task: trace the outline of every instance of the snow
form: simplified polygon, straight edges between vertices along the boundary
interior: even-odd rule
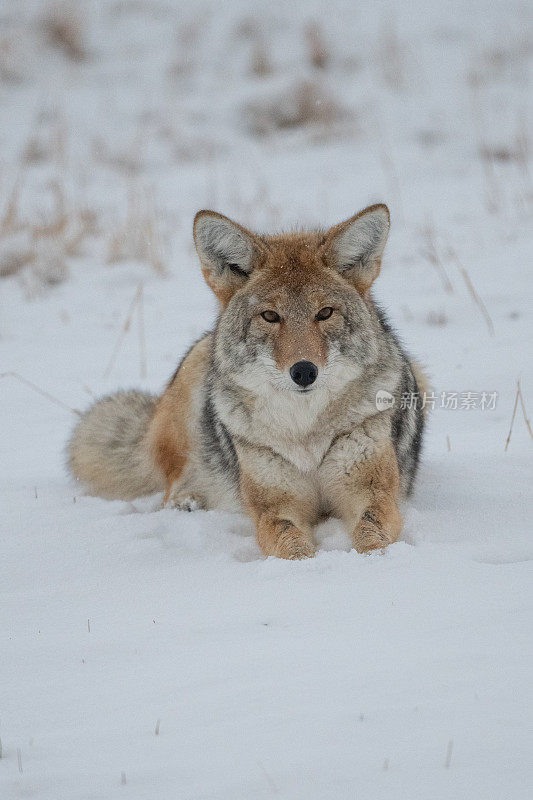
[[[510,442],[505,449],[519,379],[528,413],[533,413],[530,286],[532,185],[528,165],[528,8],[520,2],[376,3],[331,2],[198,4],[142,1],[62,5],[80,20],[84,59],[72,58],[45,38],[49,3],[7,3],[0,12],[1,198],[0,268],[13,273],[1,279],[0,382],[4,420],[1,442],[0,623],[0,798],[46,800],[188,798],[224,800],[277,797],[293,800],[530,798],[532,790],[532,443],[519,402]],[[335,519],[320,526],[316,559],[291,563],[261,557],[248,519],[216,512],[159,510],[159,496],[124,504],[84,496],[65,474],[63,448],[76,416],[13,376],[19,375],[71,408],[84,409],[94,396],[132,385],[159,392],[190,343],[212,324],[217,310],[193,254],[191,230],[194,211],[209,206],[259,230],[336,222],[379,200],[391,208],[392,230],[376,292],[409,349],[427,365],[436,393],[416,493],[406,507],[403,539],[380,554],[358,555]],[[325,71],[309,65],[303,31],[309,20],[318,20],[329,56]],[[263,77],[250,73],[252,50],[265,47],[273,71]],[[308,81],[327,114],[298,105],[300,81]],[[458,392],[458,409],[440,408],[440,393]],[[480,409],[481,393],[497,393],[496,408]],[[65,213],[65,227],[35,234],[35,226],[52,225]],[[460,408],[464,392],[477,393],[476,409]],[[138,285],[144,290],[120,339]],[[490,316],[473,301],[462,267]]]

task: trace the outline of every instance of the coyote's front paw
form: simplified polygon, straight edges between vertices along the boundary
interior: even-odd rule
[[[187,498],[177,503],[173,507],[177,510],[185,511],[190,512],[198,510],[200,507],[198,501],[192,498]]]
[[[191,512],[204,507],[200,499],[194,496],[185,496],[179,493],[172,493],[163,501],[163,508],[168,508],[183,511]]]
[[[277,539],[273,555],[279,558],[294,560],[299,560],[315,556],[315,548],[313,544],[304,533],[292,525],[285,523],[286,529],[282,531]]]
[[[376,549],[380,549],[384,548],[396,540],[397,537],[387,531],[386,527],[382,525],[377,516],[372,511],[367,510],[363,515],[356,527],[353,534],[353,541],[355,549],[360,553],[365,553]]]

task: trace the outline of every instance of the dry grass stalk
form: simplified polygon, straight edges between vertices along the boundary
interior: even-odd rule
[[[140,362],[140,375],[141,379],[145,379],[147,375],[146,339],[145,337],[144,314],[144,289],[142,283],[139,288],[138,315],[139,344]]]
[[[146,259],[153,269],[159,276],[163,276],[167,274],[167,269],[163,259],[160,236],[158,227],[156,223],[155,213],[153,211],[148,213],[144,220],[144,226],[141,230],[141,234],[144,238],[144,246],[146,254]]]
[[[498,214],[501,208],[502,202],[501,193],[494,164],[494,159],[492,156],[488,157],[483,157],[482,145],[480,147],[479,154],[485,179],[485,197],[487,210],[492,214]]]
[[[517,382],[517,388],[511,421],[509,432],[506,441],[504,450],[506,453],[511,437],[518,404],[520,401],[523,417],[527,428],[531,438],[533,439],[533,430],[525,408],[525,404],[521,388],[520,379]]]
[[[201,13],[198,13],[192,18],[182,24],[179,30],[177,39],[178,55],[172,61],[167,68],[166,73],[168,79],[171,84],[179,83],[183,79],[189,78],[197,71],[198,65],[198,56],[200,49],[200,39],[206,29],[206,18],[209,13],[204,8]]]
[[[97,161],[106,166],[117,170],[128,175],[133,176],[138,174],[142,167],[142,151],[143,139],[141,130],[138,130],[131,140],[122,143],[118,146],[110,146],[102,137],[98,136],[94,137],[92,144],[92,149],[94,157]]]
[[[519,389],[518,387],[516,392],[515,399],[509,431],[507,437],[505,445],[504,452],[507,452],[511,437],[519,399]]]
[[[453,749],[453,741],[451,738],[448,742],[446,753],[445,764],[444,766],[448,770],[451,764],[451,761]]]
[[[124,338],[130,329],[135,309],[140,301],[141,300],[143,288],[142,283],[140,283],[135,291],[135,293],[128,309],[128,312],[125,319],[112,352],[109,361],[102,377],[108,378],[114,365]],[[141,371],[143,367],[143,357],[141,352]],[[142,335],[144,338],[144,329]]]
[[[495,334],[494,325],[489,313],[483,301],[475,289],[469,274],[467,270],[458,263],[459,270],[464,280],[473,301],[479,308],[488,328],[489,334],[492,338]]]
[[[500,212],[502,205],[502,195],[494,166],[494,159],[491,153],[491,149],[484,141],[484,123],[479,93],[479,88],[483,82],[483,77],[479,73],[473,72],[470,77],[470,97],[473,123],[477,144],[477,150],[485,182],[485,204],[488,212],[495,215]]]
[[[68,275],[68,268],[65,257],[64,241],[60,238],[49,237],[36,240],[34,244],[35,256],[27,270],[20,275],[28,299],[34,298],[47,287],[53,287],[65,281]]]
[[[312,66],[318,69],[325,69],[330,59],[321,27],[316,21],[307,23],[305,30],[305,36],[307,47],[309,60]]]
[[[446,439],[447,449],[448,452],[451,452],[451,444],[449,435],[446,435]]]
[[[53,210],[51,214],[42,218],[42,224],[33,224],[32,229],[33,237],[35,238],[52,236],[56,237],[63,234],[68,224],[68,217],[65,208],[66,204],[65,197],[64,188],[58,180],[53,180],[48,183],[47,187],[51,192],[53,200]]]
[[[66,155],[66,126],[65,121],[56,117],[52,126],[46,124],[47,120],[38,119],[39,125],[35,125],[35,131],[30,134],[22,155],[22,161],[27,165],[56,161],[55,162],[65,167]]]
[[[390,154],[390,149],[386,146],[379,115],[377,112],[373,121],[374,132],[374,137],[379,149],[379,156],[385,176],[389,184],[389,188],[391,195],[395,198],[399,213],[399,221],[402,226],[405,220],[404,207],[399,176],[395,166],[394,160]]]
[[[441,259],[437,248],[436,239],[436,233],[434,227],[429,223],[422,232],[425,242],[425,247],[422,252],[426,258],[435,268],[443,284],[445,291],[449,293],[453,293],[453,287],[445,267]]]
[[[388,86],[396,91],[401,91],[405,90],[407,84],[405,72],[405,48],[400,41],[396,28],[393,22],[388,22],[383,25],[381,33],[379,47],[378,56],[384,81]]]
[[[107,366],[103,374],[104,378],[108,377],[114,364],[124,338],[130,328],[133,315],[136,306],[139,300],[141,286],[139,285],[131,302],[124,322],[116,342]]]
[[[247,105],[244,110],[247,124],[255,135],[264,136],[279,131],[294,129],[311,128],[331,131],[335,123],[348,117],[348,113],[319,83],[304,80],[297,83],[277,97],[254,102]]]
[[[21,775],[23,772],[22,758],[21,749],[17,747],[17,752],[18,770]]]
[[[16,46],[16,39],[5,37],[0,40],[0,81],[13,84],[21,83],[24,78],[24,73],[22,68],[23,58],[21,53]]]
[[[250,72],[257,77],[264,77],[272,73],[272,65],[268,50],[264,41],[260,39],[253,42],[250,60]]]
[[[73,0],[64,0],[50,7],[43,21],[44,28],[52,45],[60,50],[70,59],[76,61],[86,60],[87,52],[85,41],[85,23],[78,3]]]
[[[251,40],[257,37],[259,30],[258,22],[253,16],[246,16],[240,20],[235,29],[235,33],[238,37]]]
[[[18,373],[13,371],[7,371],[9,372],[0,373],[0,379],[8,377],[12,377],[29,387],[53,403],[81,417],[81,411],[75,408],[70,407],[29,380],[25,378]]]
[[[384,171],[388,179],[391,192],[396,199],[400,217],[399,221],[402,225],[405,219],[405,218],[400,181],[394,162],[390,155],[385,148],[380,139],[380,157]]]
[[[35,252],[28,244],[25,236],[13,236],[8,238],[7,242],[1,243],[0,250],[0,277],[8,277],[18,273],[35,260]]]
[[[533,201],[533,183],[530,170],[530,152],[529,131],[528,126],[525,120],[521,118],[515,138],[515,145],[514,149],[515,155],[514,163],[517,169],[519,176],[524,184],[524,190],[526,205]]]
[[[157,719],[155,729],[155,736],[157,736],[159,735],[160,725],[160,719]]]
[[[27,164],[31,164],[40,163],[46,161],[48,156],[47,150],[41,138],[35,135],[31,135],[27,142],[22,155],[22,160]]]
[[[445,311],[429,311],[427,315],[426,320],[429,325],[441,327],[446,325],[448,321]]]
[[[520,381],[518,381],[518,390],[522,411],[524,419],[531,438],[533,439],[533,431],[526,411],[525,404],[521,388]]]
[[[18,209],[20,193],[21,180],[19,176],[15,182],[9,196],[6,206],[0,225],[0,235],[4,235],[20,229],[21,225],[18,213]]]
[[[80,255],[82,245],[87,236],[95,234],[96,213],[86,208],[79,210],[71,207],[72,203],[67,201],[63,184],[57,180],[50,181],[47,188],[52,195],[52,209],[40,215],[39,219],[23,220],[19,214],[20,181],[17,180],[9,198],[0,227],[0,278],[18,274],[29,298],[33,297],[45,287],[60,284],[68,275],[67,257]]]
[[[271,791],[273,795],[279,795],[279,790],[271,775],[267,771],[261,761],[257,762],[268,784]]]
[[[109,243],[107,259],[108,263],[115,263],[126,260],[133,260],[148,263],[158,275],[163,276],[167,274],[167,269],[163,258],[160,235],[156,220],[155,203],[152,196],[142,195],[132,190],[128,196],[128,209],[125,223],[113,235]]]

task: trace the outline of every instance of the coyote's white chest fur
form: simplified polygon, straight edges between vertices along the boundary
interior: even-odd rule
[[[330,398],[325,390],[318,388],[306,395],[296,392],[287,398],[287,393],[269,392],[268,396],[260,396],[256,399],[247,433],[248,438],[258,444],[269,447],[299,468],[302,472],[308,472],[318,467],[328,449],[335,434],[334,429],[327,424],[319,426],[319,422]]]

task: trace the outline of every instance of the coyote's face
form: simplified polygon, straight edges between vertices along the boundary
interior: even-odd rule
[[[216,360],[222,371],[240,385],[258,396],[274,389],[284,392],[306,394],[315,393],[333,395],[348,382],[359,377],[365,368],[377,359],[377,327],[367,302],[368,290],[378,273],[389,226],[389,217],[386,205],[372,207],[325,233],[298,233],[260,237],[214,212],[200,211],[195,220],[195,240],[206,280],[223,305],[216,333]]]

